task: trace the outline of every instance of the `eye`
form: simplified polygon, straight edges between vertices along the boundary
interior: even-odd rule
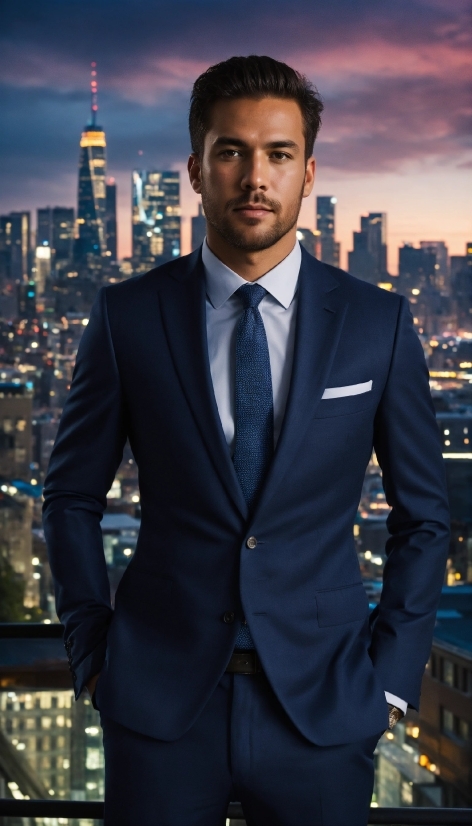
[[[231,158],[238,156],[240,154],[238,150],[232,149],[225,149],[227,150],[223,150],[220,154],[220,156],[224,157]]]
[[[289,158],[290,156],[287,152],[277,151],[272,153],[272,157],[273,157],[277,160],[284,160]]]

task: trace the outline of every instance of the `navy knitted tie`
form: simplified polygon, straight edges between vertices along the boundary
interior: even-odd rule
[[[246,284],[236,291],[243,304],[244,311],[237,325],[236,338],[235,407],[235,438],[233,462],[248,508],[252,511],[263,483],[273,452],[273,396],[268,344],[263,322],[258,306],[267,291],[258,284]],[[255,648],[247,625],[242,625],[236,641],[236,648]]]

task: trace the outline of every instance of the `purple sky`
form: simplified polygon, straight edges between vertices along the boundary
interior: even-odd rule
[[[89,114],[89,70],[92,59],[98,62],[100,121],[107,133],[109,174],[117,179],[119,190],[119,235],[121,255],[130,253],[130,174],[133,166],[184,168],[189,148],[187,125],[188,97],[194,78],[209,65],[234,54],[267,53],[288,62],[315,82],[325,100],[325,115],[315,154],[318,162],[317,193],[338,196],[337,233],[342,245],[342,264],[362,212],[387,211],[390,270],[396,272],[398,246],[404,241],[446,240],[453,254],[460,254],[472,234],[471,171],[472,167],[471,32],[470,4],[464,0],[332,0],[250,1],[199,0],[195,2],[151,0],[19,0],[3,5],[0,22],[0,100],[4,125],[0,137],[1,170],[0,212],[49,205],[76,205],[78,139]],[[184,252],[188,247],[188,217],[196,211],[196,201],[183,174]],[[314,195],[304,203],[301,224],[314,228]]]

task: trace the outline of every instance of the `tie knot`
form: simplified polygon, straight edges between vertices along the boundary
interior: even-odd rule
[[[266,293],[267,291],[261,286],[257,284],[247,284],[242,286],[237,290],[237,294],[240,296],[244,309],[257,308],[260,302]]]

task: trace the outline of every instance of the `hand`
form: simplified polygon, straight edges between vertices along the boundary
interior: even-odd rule
[[[97,682],[101,672],[100,672],[95,675],[86,683],[86,687],[89,693],[90,697],[92,697]]]

